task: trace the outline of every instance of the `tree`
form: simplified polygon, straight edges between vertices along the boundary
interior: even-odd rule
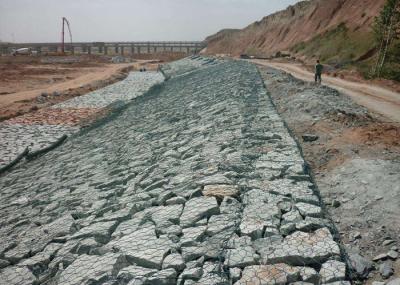
[[[400,0],[386,0],[386,2],[382,9],[380,13],[375,19],[373,29],[377,43],[379,47],[377,55],[377,60],[374,66],[372,71],[372,75],[380,77],[383,67],[387,58],[387,55],[390,47],[396,39],[400,39]]]

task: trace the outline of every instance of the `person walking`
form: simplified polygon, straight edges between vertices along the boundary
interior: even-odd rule
[[[317,84],[321,84],[322,79],[323,65],[319,62],[321,61],[317,60],[317,64],[315,66],[315,83]]]

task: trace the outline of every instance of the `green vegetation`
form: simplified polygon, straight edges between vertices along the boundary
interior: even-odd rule
[[[337,27],[317,36],[306,42],[300,42],[291,48],[291,52],[304,55],[309,58],[318,58],[323,62],[337,67],[352,68],[356,68],[365,78],[373,78],[377,77],[400,81],[400,0],[387,0],[380,14],[376,18],[371,32],[365,31],[360,31],[357,29],[351,30],[343,23],[339,24]]]
[[[373,46],[374,41],[372,33],[362,33],[355,31],[350,31],[344,23],[340,23],[337,27],[322,34],[316,36],[307,42],[302,42],[294,46],[291,51],[295,53],[300,53],[312,58],[319,58],[320,60],[329,64],[340,65],[340,66],[354,62],[368,52]]]
[[[376,77],[383,77],[398,80],[400,81],[400,4],[400,0],[387,0],[379,15],[375,19],[373,27],[376,42],[377,50],[375,61],[371,71],[371,76]]]

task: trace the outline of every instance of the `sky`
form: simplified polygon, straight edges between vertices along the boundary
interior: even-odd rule
[[[204,40],[208,36],[224,28],[242,28],[255,21],[276,11],[281,10],[299,1],[297,0],[0,0],[0,40],[16,42],[59,42],[61,37],[61,17],[66,17],[70,23],[74,42],[84,41],[88,42],[101,41],[190,41]]]

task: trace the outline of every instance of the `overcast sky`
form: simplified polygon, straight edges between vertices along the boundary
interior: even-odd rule
[[[255,21],[271,13],[285,8],[299,0],[0,0],[0,40],[4,41],[27,42],[56,42],[60,41],[61,19],[64,15],[70,22],[74,41],[140,41],[173,40],[202,40],[207,36],[225,28],[242,28]]]

